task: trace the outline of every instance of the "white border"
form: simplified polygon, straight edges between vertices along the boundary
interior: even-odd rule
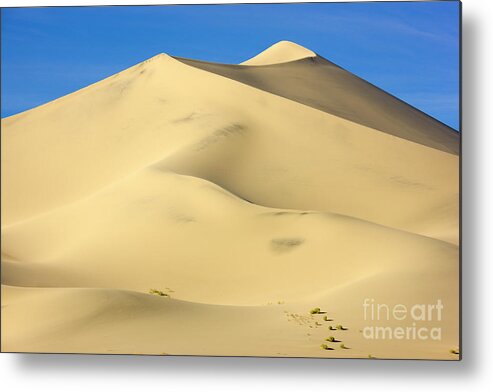
[[[340,392],[357,391],[401,392],[412,391],[488,391],[493,383],[492,371],[493,343],[493,254],[492,250],[493,194],[493,128],[491,124],[493,59],[491,42],[493,42],[493,0],[463,0],[463,7],[463,209],[463,362],[337,360],[181,357],[157,357],[0,354],[0,383],[4,391],[24,392],[59,391],[89,392],[110,391],[124,392],[146,391],[227,391],[312,392],[336,391]],[[0,6],[38,5],[145,4],[157,3],[162,4],[167,1],[138,0],[100,1],[16,1],[0,0]],[[179,3],[208,3],[205,1],[183,1]]]

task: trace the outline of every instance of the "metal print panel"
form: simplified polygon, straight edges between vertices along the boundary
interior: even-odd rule
[[[460,356],[460,269],[459,206],[460,188],[459,77],[460,3],[454,1],[299,4],[16,8],[2,8],[2,101],[1,142],[2,250],[1,349],[8,352],[459,360]]]

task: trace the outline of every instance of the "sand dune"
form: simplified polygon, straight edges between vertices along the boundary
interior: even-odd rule
[[[242,65],[265,65],[260,67],[220,64],[187,59],[178,59],[186,64],[221,75],[262,90],[281,96],[371,128],[383,132],[430,147],[457,155],[459,151],[459,137],[458,133],[440,122],[340,67],[310,51],[304,50],[297,45],[287,42],[280,42]]]
[[[84,89],[34,109],[2,120],[2,350],[14,351],[352,357],[457,359],[449,350],[458,346],[458,137],[455,131],[298,45],[283,41],[240,65],[213,64],[161,54]],[[445,303],[444,319],[442,340],[372,341],[361,336],[365,322],[361,308],[365,297],[392,304]],[[321,350],[320,345],[331,331],[321,315],[309,315],[309,310],[317,306],[327,310],[336,324],[346,324],[349,329],[336,332],[350,349]],[[160,290],[171,297],[148,295],[150,289]]]

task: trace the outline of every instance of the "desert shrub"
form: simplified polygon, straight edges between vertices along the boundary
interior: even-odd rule
[[[166,297],[169,295],[167,294],[162,291],[154,289],[150,289],[149,291],[149,295],[150,294]]]
[[[313,308],[310,312],[310,314],[319,314],[321,313],[321,309],[317,307],[318,308]]]
[[[346,330],[348,329],[342,326],[343,325],[338,324],[337,326],[336,324],[336,329],[339,330]]]
[[[334,342],[337,340],[332,336],[330,336],[325,340],[330,342]]]
[[[329,330],[336,330],[336,328],[331,325],[329,326]]]
[[[327,350],[333,350],[333,348],[331,348],[327,345],[326,344],[322,344],[321,347],[322,349]]]
[[[341,345],[340,343],[340,348],[343,349],[348,349],[347,345],[346,347],[344,343],[342,343]]]

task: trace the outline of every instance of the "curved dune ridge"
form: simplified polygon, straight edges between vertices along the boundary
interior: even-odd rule
[[[458,250],[459,136],[455,131],[297,44],[282,41],[240,65],[217,64],[159,55],[76,92],[36,108],[2,120],[2,351],[282,356],[458,359],[450,350],[458,346]],[[366,298],[390,305],[436,304],[439,299],[444,306],[441,320],[431,320],[423,327],[441,327],[441,339],[370,340],[363,335],[366,321],[361,307]],[[413,320],[386,319],[383,326],[413,326]],[[317,306],[328,313],[309,314]],[[337,343],[324,340],[330,335],[336,336]]]
[[[315,53],[308,49],[295,43],[288,41],[280,41],[252,58],[241,63],[241,65],[258,66],[262,66],[283,63],[309,58],[313,58],[317,56]]]

